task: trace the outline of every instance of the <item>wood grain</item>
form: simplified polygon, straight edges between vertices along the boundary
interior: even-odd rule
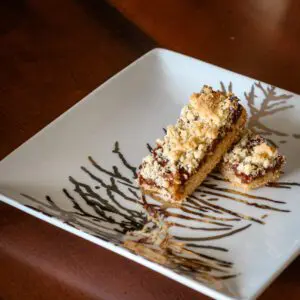
[[[70,107],[103,82],[150,49],[154,47],[154,43],[123,18],[113,9],[102,1],[41,1],[37,0],[29,1],[16,0],[1,2],[0,12],[1,16],[0,39],[0,61],[1,69],[0,78],[1,86],[0,95],[1,99],[0,106],[1,120],[0,135],[5,142],[0,144],[0,157],[3,157]]]
[[[298,72],[300,68],[299,52],[300,48],[300,24],[299,20],[300,4],[299,0],[228,0],[224,1],[216,0],[166,0],[162,1],[158,0],[145,1],[135,0],[110,0],[111,3],[131,21],[135,23],[138,27],[150,36],[160,45],[198,58],[225,68],[295,92],[300,93]]]

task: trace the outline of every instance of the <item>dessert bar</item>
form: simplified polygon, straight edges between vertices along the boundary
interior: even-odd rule
[[[210,86],[204,86],[200,93],[195,93],[191,96],[188,104],[184,106],[181,112],[180,117],[175,125],[168,126],[166,134],[163,139],[156,140],[156,146],[149,155],[144,158],[140,168],[138,178],[139,184],[143,192],[150,195],[155,199],[173,202],[181,202],[196,189],[216,165],[218,164],[222,157],[239,137],[244,128],[246,120],[246,111],[239,102],[238,98],[231,93],[226,94],[219,91],[214,91]]]
[[[285,158],[283,155],[279,154],[277,148],[269,144],[266,139],[265,139],[259,135],[255,134],[249,130],[245,130],[241,139],[224,157],[220,166],[220,170],[223,176],[235,185],[247,189],[257,188],[278,179],[280,175],[280,172],[285,162]]]

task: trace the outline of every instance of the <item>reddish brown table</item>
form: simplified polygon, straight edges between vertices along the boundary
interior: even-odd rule
[[[110,0],[117,9],[100,0],[67,0],[61,1],[16,0],[1,2],[0,7],[0,123],[0,154],[2,158],[108,78],[147,51],[157,46],[167,47],[294,91],[299,93],[300,46],[299,41],[300,27],[298,19],[300,8],[299,1],[199,1],[195,0],[183,1],[166,1]],[[205,299],[206,297],[128,260],[7,206],[0,203],[0,299],[144,299]],[[263,295],[261,299],[300,299],[299,275],[300,259],[297,259],[271,286]]]

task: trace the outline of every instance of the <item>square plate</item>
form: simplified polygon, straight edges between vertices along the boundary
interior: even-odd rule
[[[300,96],[180,54],[162,49],[154,49],[102,85],[8,156],[0,163],[0,199],[5,202],[41,219],[131,259],[209,296],[220,299],[247,299],[257,297],[276,276],[299,254],[300,224],[300,177],[298,152],[300,143]],[[142,227],[145,221],[145,214],[140,202],[139,191],[134,180],[136,168],[147,153],[147,143],[153,144],[155,139],[163,135],[163,128],[176,122],[179,113],[191,93],[199,90],[204,83],[217,89],[232,90],[239,97],[249,113],[249,127],[264,135],[278,145],[287,158],[285,172],[277,184],[246,193],[230,187],[216,175],[210,176],[194,195],[199,200],[190,205],[190,211],[177,210],[173,221],[180,225],[171,227],[171,233],[175,238],[185,242],[187,247],[195,252],[203,265],[202,276],[195,277],[191,268],[184,269],[180,265],[168,267],[150,261],[129,251],[122,246],[125,231]],[[215,281],[211,282],[204,279],[210,274]]]

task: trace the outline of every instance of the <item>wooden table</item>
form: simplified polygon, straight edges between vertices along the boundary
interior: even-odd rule
[[[243,1],[151,0],[110,0],[113,7],[101,0],[51,0],[15,0],[0,2],[0,61],[1,65],[0,82],[0,131],[1,137],[0,154],[2,158],[108,78],[147,51],[158,46],[167,47],[299,93],[300,47],[300,24],[298,20],[300,12],[300,2],[284,0]],[[207,297],[119,256],[5,205],[0,203],[0,299],[131,299],[203,299]],[[261,299],[300,299],[299,257],[262,295]]]

